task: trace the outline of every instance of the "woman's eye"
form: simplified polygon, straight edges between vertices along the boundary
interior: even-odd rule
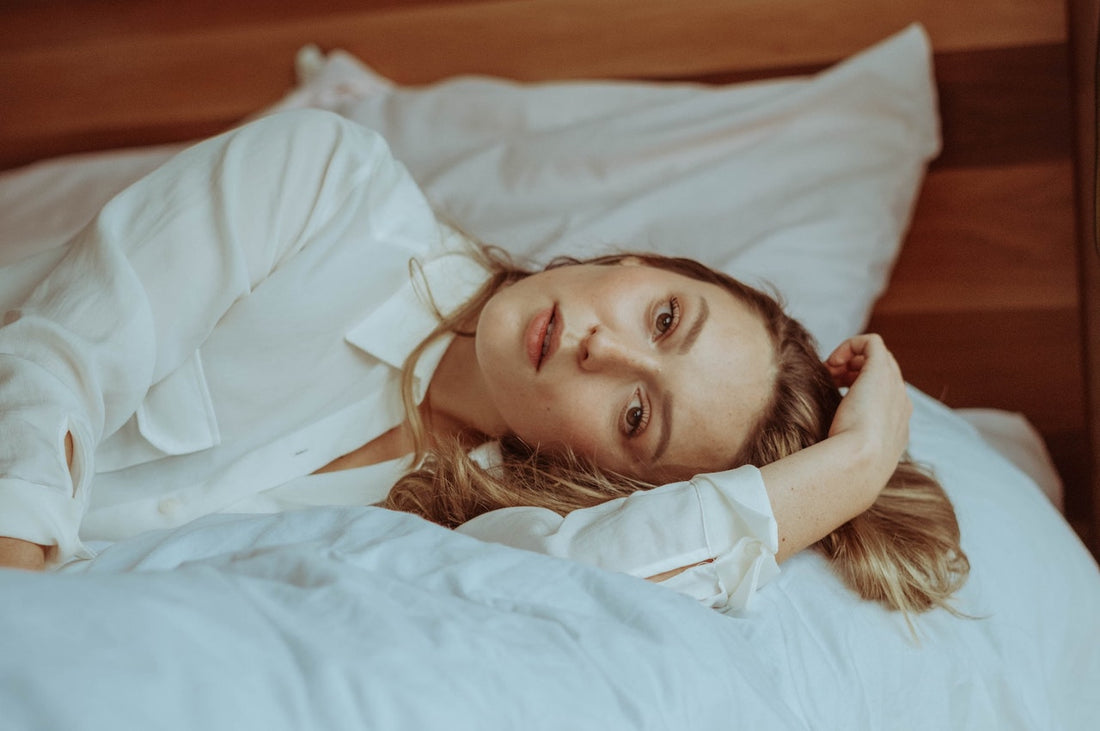
[[[649,420],[649,414],[647,409],[641,398],[640,392],[636,392],[630,403],[628,405],[623,415],[623,427],[624,433],[628,436],[635,436],[641,433],[645,428]]]
[[[655,330],[658,336],[663,336],[674,329],[680,318],[680,306],[676,297],[671,297],[668,302],[661,306],[655,319]]]

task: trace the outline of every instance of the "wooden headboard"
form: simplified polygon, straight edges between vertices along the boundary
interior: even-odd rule
[[[1100,90],[1100,0],[1071,0],[1069,4],[1070,41],[1076,115],[1077,167],[1077,197],[1081,287],[1087,407],[1092,470],[1091,505],[1091,545],[1094,555],[1100,557],[1100,145],[1097,140],[1100,121],[1097,114]]]
[[[1096,329],[1096,263],[1079,241],[1075,205],[1074,92],[1089,86],[1071,74],[1071,57],[1089,59],[1082,42],[1095,43],[1095,25],[1069,36],[1065,0],[914,0],[910,3],[720,0],[191,0],[185,3],[126,0],[26,0],[4,3],[0,17],[0,168],[63,153],[195,138],[217,132],[279,97],[293,84],[292,59],[299,46],[343,47],[398,82],[417,84],[468,72],[528,80],[575,78],[688,79],[714,83],[814,71],[919,20],[933,39],[945,143],[943,154],[932,166],[889,290],[878,305],[870,328],[884,333],[912,383],[953,406],[987,406],[1023,412],[1042,432],[1066,483],[1066,511],[1076,528],[1100,554],[1100,494],[1095,481],[1096,441],[1090,442],[1086,354],[1085,313],[1084,275],[1094,289],[1088,323]],[[1094,16],[1095,0],[1070,0],[1076,24]]]

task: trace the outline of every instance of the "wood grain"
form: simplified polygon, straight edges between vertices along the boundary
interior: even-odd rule
[[[168,132],[181,129],[183,117],[203,131],[231,123],[278,98],[292,83],[292,59],[297,49],[310,42],[347,48],[389,77],[404,83],[423,83],[459,73],[485,73],[526,80],[557,78],[681,78],[730,69],[764,69],[828,63],[849,55],[918,20],[925,21],[938,52],[1064,43],[1065,29],[1059,0],[997,0],[951,5],[941,2],[885,3],[869,0],[839,4],[805,0],[740,1],[694,0],[688,14],[682,4],[656,0],[515,0],[508,2],[383,2],[353,11],[347,1],[322,3],[316,12],[303,14],[304,4],[276,3],[272,13],[254,0],[232,9],[233,2],[209,16],[162,3],[23,3],[0,12],[0,105],[21,113],[0,115],[0,138],[6,165],[27,161],[29,149],[52,155],[62,151],[56,140],[74,141],[83,135],[107,145],[119,138],[111,130],[130,128],[142,142],[169,141]]]
[[[689,66],[692,72],[829,62],[850,54],[917,20],[927,26],[939,51],[1057,43],[1066,41],[1064,7],[1060,0],[978,0],[954,4],[936,0],[848,0],[826,4],[815,0],[695,0],[673,3],[662,0],[314,0],[190,0],[185,4],[167,0],[84,0],[80,2],[9,0],[0,9],[0,47],[11,50],[62,45],[92,39],[102,42],[145,36],[203,36],[205,31],[224,32],[246,27],[249,44],[261,37],[296,35],[321,44],[340,42],[356,53],[384,45],[372,62],[397,68],[404,83],[421,83],[459,72],[488,68],[508,77],[522,69],[532,69],[533,78],[607,75],[606,64],[632,65],[629,75],[643,74],[638,61],[663,74]],[[565,65],[548,64],[549,53]],[[428,46],[427,40],[444,42],[442,46]]]
[[[1073,168],[1070,160],[1025,165],[938,169],[929,172],[919,199],[910,231],[896,265],[890,286],[875,309],[882,314],[901,314],[915,311],[938,313],[967,311],[978,312],[1012,309],[1075,311],[1079,301],[1075,230],[1073,218]]]
[[[934,166],[1004,165],[1055,159],[1070,160],[1073,152],[1068,60],[1065,43],[970,51],[936,53],[935,64],[945,150]]]
[[[882,334],[894,351],[908,380],[922,390],[952,407],[988,407],[1022,412],[1042,431],[1068,431],[1084,433],[1085,412],[1079,397],[1083,374],[1080,355],[1079,328],[1072,310],[1008,309],[976,313],[968,311],[930,313],[912,312],[889,314],[878,313],[872,318],[871,329]],[[991,333],[1012,335],[1008,337],[991,337]],[[980,370],[980,379],[972,374]]]
[[[1100,557],[1100,238],[1097,234],[1097,226],[1100,215],[1100,192],[1097,188],[1098,160],[1097,77],[1097,47],[1100,24],[1100,3],[1096,0],[1072,0],[1069,5],[1072,31],[1073,88],[1076,102],[1077,178],[1077,200],[1082,290],[1083,342],[1086,376],[1086,405],[1089,419],[1087,437],[1090,453],[1088,483],[1092,489],[1079,491],[1075,498],[1082,503],[1073,510],[1072,516],[1088,516],[1088,520],[1077,519],[1074,523],[1083,524],[1089,529],[1086,535],[1095,556]]]

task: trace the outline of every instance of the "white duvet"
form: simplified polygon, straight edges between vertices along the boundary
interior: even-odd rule
[[[901,616],[854,598],[811,552],[794,557],[743,616],[724,616],[645,581],[471,539],[410,516],[373,508],[327,508],[270,516],[213,516],[174,531],[150,534],[109,546],[95,559],[54,574],[0,573],[0,729],[64,729],[595,729],[1093,729],[1100,712],[1100,578],[1093,560],[1034,483],[986,445],[968,424],[932,400],[915,393],[912,454],[933,464],[956,505],[973,570],[956,606],[968,619],[939,611],[918,617],[914,641]]]

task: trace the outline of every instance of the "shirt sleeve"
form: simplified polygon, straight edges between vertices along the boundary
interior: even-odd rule
[[[643,578],[686,567],[690,568],[661,583],[716,609],[740,609],[746,607],[755,591],[779,572],[775,557],[778,547],[778,530],[760,471],[749,465],[731,471],[696,476],[690,481],[672,483],[561,516],[549,509],[529,507],[507,508],[486,513],[458,527],[457,531],[485,540],[560,557]]]
[[[416,187],[379,135],[325,111],[294,111],[266,118],[193,146],[114,198],[68,245],[64,257],[20,307],[5,314],[0,332],[0,535],[58,546],[58,560],[84,554],[77,532],[86,508],[96,445],[134,415],[151,386],[188,362],[229,308],[316,237],[332,237],[334,228],[355,232],[383,224],[370,220],[371,206]],[[67,465],[63,443],[70,432],[76,446],[72,470]]]

